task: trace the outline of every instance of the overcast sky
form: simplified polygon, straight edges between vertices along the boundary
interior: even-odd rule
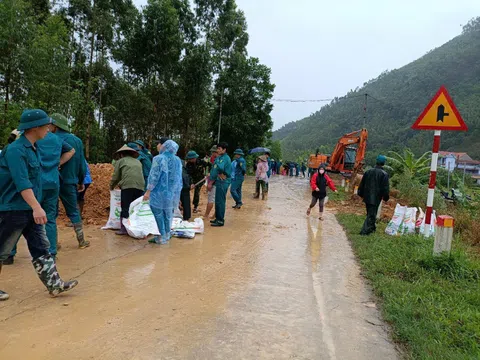
[[[480,16],[480,0],[336,0],[235,0],[246,15],[250,39],[248,50],[250,56],[259,57],[260,61],[272,69],[272,81],[276,84],[275,99],[321,99],[344,95],[350,90],[377,76],[383,71],[401,67],[423,55],[430,50],[441,45],[461,33],[461,25],[465,25],[472,17]],[[275,107],[272,114],[275,130],[291,121],[302,119],[321,107],[320,103],[286,103],[274,102]],[[148,0],[133,0],[138,5],[144,5]]]

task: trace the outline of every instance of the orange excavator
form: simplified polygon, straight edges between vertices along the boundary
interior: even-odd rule
[[[317,153],[310,155],[308,165],[310,169],[316,169],[323,163],[327,164],[327,171],[341,173],[346,175],[350,175],[353,173],[357,173],[363,168],[368,136],[368,132],[365,128],[354,132],[343,135],[339,140],[331,156]]]

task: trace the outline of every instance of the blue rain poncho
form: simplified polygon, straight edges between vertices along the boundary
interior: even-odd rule
[[[177,143],[172,140],[168,140],[163,145],[160,151],[160,154],[154,157],[152,166],[148,180],[147,190],[151,190],[150,199],[150,206],[157,209],[166,210],[174,209],[178,207],[182,185],[182,165],[181,161],[176,155],[179,147]]]

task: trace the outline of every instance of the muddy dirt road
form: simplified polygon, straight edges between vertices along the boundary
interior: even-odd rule
[[[86,232],[93,246],[83,251],[76,250],[72,230],[60,230],[63,248],[59,255],[58,266],[63,278],[77,277],[80,285],[71,292],[53,299],[49,297],[33,271],[24,240],[21,240],[19,254],[13,266],[4,266],[0,279],[0,287],[10,293],[11,299],[0,304],[0,359],[103,359],[340,359],[396,359],[397,355],[359,270],[345,235],[332,214],[327,213],[323,222],[317,221],[317,209],[308,220],[304,214],[310,197],[305,179],[281,178],[272,180],[269,200],[265,202],[251,200],[253,185],[249,178],[245,191],[245,206],[240,211],[228,210],[226,227],[219,229],[207,228],[205,234],[193,240],[173,239],[169,245],[161,246],[118,236],[91,226]]]

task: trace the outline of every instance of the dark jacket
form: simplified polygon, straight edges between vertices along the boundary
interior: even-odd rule
[[[379,205],[382,200],[387,201],[389,200],[389,178],[388,174],[384,171],[382,167],[376,167],[369,170],[364,174],[358,190],[358,195],[363,198],[363,201],[368,205]]]
[[[205,168],[209,165],[200,159],[197,159],[195,163],[192,163],[187,161],[186,164],[186,169],[193,182],[193,183],[197,183],[205,177]]]

